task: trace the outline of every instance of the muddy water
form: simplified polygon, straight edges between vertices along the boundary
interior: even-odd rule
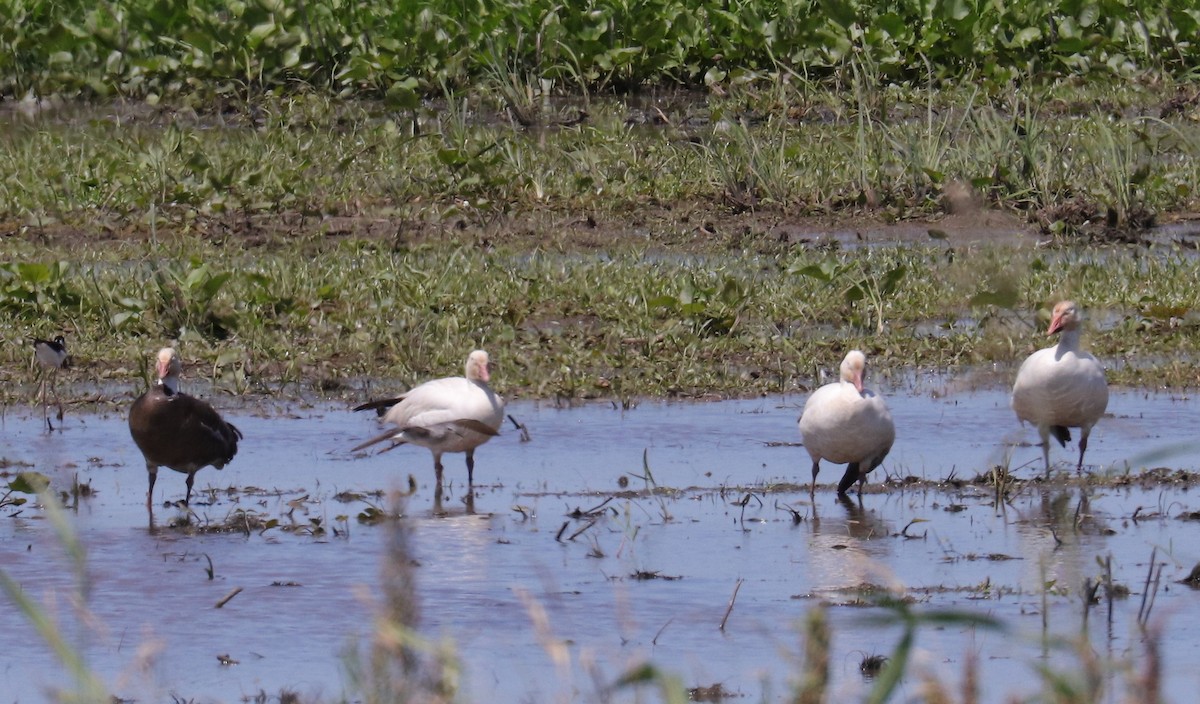
[[[232,702],[286,688],[312,699],[334,700],[346,691],[342,656],[368,639],[378,598],[385,528],[355,522],[365,500],[338,501],[336,494],[402,488],[411,472],[419,484],[409,503],[423,633],[452,643],[463,661],[463,701],[592,701],[628,668],[648,660],[690,686],[719,685],[752,701],[784,700],[801,653],[798,626],[817,602],[831,602],[833,689],[847,702],[871,686],[857,671],[863,655],[890,653],[900,634],[883,609],[855,606],[862,583],[891,587],[913,598],[917,610],[956,608],[1000,619],[1003,633],[954,625],[924,628],[917,637],[919,667],[951,685],[960,680],[969,652],[978,658],[985,702],[1038,692],[1037,668],[1046,664],[1079,672],[1077,650],[1055,643],[1081,633],[1080,584],[1101,574],[1096,559],[1111,555],[1114,579],[1133,593],[1115,603],[1111,627],[1103,607],[1090,613],[1089,651],[1102,658],[1139,658],[1143,648],[1135,624],[1153,547],[1165,564],[1150,623],[1160,628],[1168,699],[1188,702],[1200,684],[1200,671],[1185,666],[1200,618],[1197,593],[1176,583],[1200,557],[1193,524],[1177,517],[1200,506],[1186,486],[1025,488],[999,507],[984,487],[893,489],[840,503],[829,489],[841,468],[827,467],[814,505],[795,483],[806,483],[809,465],[794,428],[801,396],[718,403],[646,403],[625,412],[600,403],[570,410],[519,402],[509,409],[531,429],[531,443],[510,429],[478,452],[474,501],[464,502],[462,456],[447,457],[447,492],[435,506],[429,453],[416,447],[355,459],[345,449],[374,432],[373,420],[337,407],[269,407],[231,415],[247,436],[242,452],[228,469],[199,473],[194,507],[200,523],[219,523],[238,510],[260,513],[302,530],[195,535],[165,527],[181,510],[161,505],[183,497],[183,476],[164,471],[156,488],[156,530],[147,530],[144,469],[120,415],[68,416],[64,432],[43,433],[40,412],[9,409],[3,418],[4,460],[32,465],[66,488],[76,476],[95,491],[69,515],[87,551],[89,592],[80,611],[70,564],[41,509],[10,506],[0,511],[0,567],[57,618],[65,634],[118,696],[143,701],[183,700]],[[995,462],[1007,461],[1021,477],[1040,474],[1040,449],[1010,444],[1036,438],[1016,425],[1002,391],[891,394],[899,438],[885,469],[894,476],[970,478]],[[1200,444],[1188,444],[1196,424],[1197,402],[1161,394],[1117,392],[1091,441],[1087,459],[1097,470],[1200,469]],[[7,636],[0,681],[4,701],[41,702],[48,688],[71,682],[23,616],[6,600],[0,603],[0,631]],[[631,490],[644,489],[643,452],[656,484],[679,490],[656,496],[617,494],[622,476]],[[566,516],[611,498],[595,524]],[[1074,447],[1053,451],[1060,474],[1073,465]],[[741,586],[723,632],[719,627],[739,579]],[[1116,678],[1105,701],[1116,701],[1124,680]],[[243,590],[220,609],[213,606],[237,587]],[[340,533],[313,534],[314,521]]]

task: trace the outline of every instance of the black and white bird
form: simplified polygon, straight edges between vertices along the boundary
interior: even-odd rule
[[[243,436],[239,429],[227,421],[208,403],[179,391],[178,385],[182,367],[177,351],[168,347],[159,351],[156,362],[158,382],[134,401],[128,419],[131,435],[145,459],[149,480],[147,495],[147,509],[152,507],[152,495],[159,467],[165,467],[187,475],[185,504],[190,502],[195,473],[208,465],[220,470],[233,459],[238,449],[238,442]]]
[[[54,396],[58,411],[57,418],[61,423],[64,415],[63,407],[57,393],[55,384],[57,376],[59,370],[70,366],[70,357],[68,353],[65,338],[61,335],[57,335],[53,340],[34,338],[34,357],[39,368],[40,386],[40,395],[43,407],[44,419],[49,430],[54,429],[48,413],[47,385],[49,382],[49,390]]]
[[[465,376],[440,378],[422,383],[400,397],[369,402],[356,407],[354,411],[389,408],[383,416],[383,422],[391,426],[388,430],[354,447],[351,451],[358,451],[380,442],[391,441],[393,448],[406,442],[428,448],[433,455],[437,488],[441,488],[443,476],[442,454],[449,452],[465,452],[468,472],[468,486],[473,485],[474,450],[498,434],[504,415],[504,400],[489,387],[490,374],[488,354],[481,349],[470,353],[465,366]]]

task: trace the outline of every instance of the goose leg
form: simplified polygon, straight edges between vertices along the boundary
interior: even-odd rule
[[[1050,441],[1049,443],[1050,427],[1042,425],[1038,427],[1043,453],[1046,476],[1047,480],[1050,475],[1050,465],[1049,461]]]
[[[815,496],[815,487],[817,476],[819,472],[819,460],[814,460],[812,468],[812,481],[810,485],[810,498]]]
[[[441,453],[434,452],[434,464],[436,483],[436,487],[441,487],[443,482],[443,466],[441,460]]]
[[[190,506],[190,494],[191,496],[194,480],[195,472],[189,472],[187,476],[186,483],[185,505]]]
[[[1081,435],[1079,443],[1080,452],[1079,455],[1079,459],[1077,467],[1077,473],[1081,473],[1082,469],[1084,454],[1087,448],[1088,438],[1090,432],[1090,428],[1083,428],[1081,431]]]
[[[440,482],[435,485],[434,494],[434,498],[433,515],[444,515],[443,498],[443,488]]]
[[[844,475],[838,484],[837,491],[839,495],[845,495],[847,489],[851,487],[854,483],[860,479],[859,463],[855,462],[848,465]],[[860,476],[865,480],[865,474]],[[860,487],[860,496],[861,494],[861,485]]]
[[[146,499],[146,505],[149,510],[152,506],[152,496],[157,477],[157,471],[158,467],[148,463],[147,468],[149,481]]]
[[[468,485],[469,487],[473,486],[473,471],[474,467],[473,448],[466,451],[466,464],[468,471]]]

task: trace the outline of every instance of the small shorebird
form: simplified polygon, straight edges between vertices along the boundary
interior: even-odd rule
[[[220,470],[236,456],[239,441],[243,436],[240,430],[226,420],[208,403],[179,391],[178,386],[182,365],[175,349],[167,347],[158,352],[156,364],[158,382],[134,401],[128,419],[131,436],[144,456],[149,477],[147,508],[152,510],[152,494],[156,481],[158,468],[162,466],[187,475],[185,504],[189,503],[195,474],[206,465]]]
[[[383,422],[393,427],[351,449],[358,451],[380,442],[392,441],[391,449],[406,442],[428,448],[433,455],[437,488],[441,488],[443,476],[442,454],[449,452],[465,452],[468,472],[468,485],[473,486],[474,449],[496,436],[503,419],[504,400],[489,387],[490,374],[488,354],[480,349],[470,353],[465,366],[465,376],[434,379],[421,384],[399,397],[374,401],[355,407],[354,411],[390,409],[383,415]]]
[[[838,485],[838,495],[844,495],[853,482],[858,481],[860,495],[868,473],[881,464],[891,448],[895,437],[894,424],[884,400],[863,384],[866,360],[862,352],[854,350],[847,354],[840,366],[840,380],[820,387],[808,398],[798,422],[803,442],[813,462],[810,495],[815,494],[815,484],[821,460],[849,465]]]
[[[44,419],[49,430],[54,429],[48,413],[47,384],[48,376],[50,391],[54,396],[58,410],[57,419],[61,422],[64,416],[63,406],[56,390],[56,378],[59,370],[70,366],[70,357],[68,353],[65,338],[61,335],[57,335],[53,340],[34,338],[34,356],[39,368],[40,386],[40,395],[43,407]]]
[[[1108,392],[1104,369],[1095,357],[1080,348],[1080,327],[1083,317],[1074,301],[1062,301],[1054,307],[1047,336],[1060,335],[1056,346],[1039,350],[1027,358],[1019,369],[1012,393],[1011,405],[1019,420],[1036,426],[1040,435],[1047,477],[1050,471],[1049,455],[1051,435],[1065,447],[1070,438],[1069,427],[1080,428],[1079,453],[1077,471],[1081,471],[1090,432],[1107,408]]]

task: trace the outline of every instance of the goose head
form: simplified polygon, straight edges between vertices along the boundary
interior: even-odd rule
[[[482,350],[476,350],[470,353],[465,366],[465,377],[471,381],[477,381],[486,383],[490,381],[490,363],[488,353]]]
[[[158,378],[158,383],[164,386],[173,393],[178,390],[179,378],[182,372],[182,363],[176,351],[172,348],[166,347],[158,352],[156,360],[156,371]]]
[[[1051,336],[1059,332],[1077,330],[1082,319],[1082,315],[1074,301],[1062,301],[1054,306],[1049,327],[1047,331],[1047,336]]]
[[[863,352],[856,350],[852,350],[845,357],[840,366],[840,375],[842,381],[852,384],[857,391],[861,394],[864,389],[864,379],[866,360]]]

